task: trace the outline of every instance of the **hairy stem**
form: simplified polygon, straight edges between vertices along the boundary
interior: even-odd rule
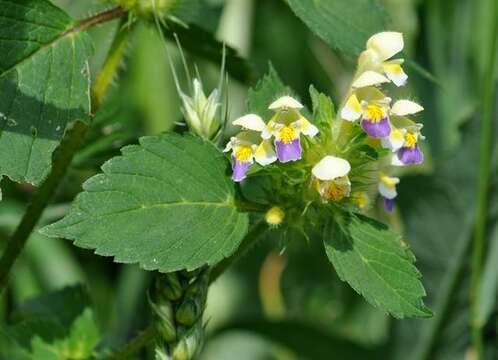
[[[54,155],[51,172],[35,194],[22,219],[9,241],[5,250],[0,259],[0,292],[5,288],[9,274],[16,260],[21,253],[30,235],[37,224],[45,209],[64,178],[74,156],[83,143],[89,127],[86,123],[76,122],[66,133]],[[97,77],[111,79],[117,69],[117,65],[111,65],[117,63],[116,52],[122,57],[124,45],[120,45],[115,42],[125,43],[128,37],[123,35],[122,32],[129,32],[128,28],[117,32],[116,40],[111,48],[101,74]],[[80,23],[68,31],[73,32],[80,31],[93,25],[112,20],[127,13],[122,8],[116,8],[96,15]],[[92,115],[96,112],[100,103],[110,84],[110,81],[100,81],[97,88],[92,87],[92,97],[97,103],[92,104]]]
[[[478,360],[483,359],[483,345],[482,330],[483,324],[479,324],[479,300],[483,253],[485,245],[487,215],[488,205],[488,193],[490,173],[490,160],[492,139],[494,100],[496,92],[495,76],[496,78],[496,57],[498,37],[498,6],[495,0],[489,4],[492,8],[490,10],[493,15],[493,22],[491,32],[491,42],[489,45],[489,56],[486,68],[485,77],[483,82],[481,131],[479,175],[477,198],[476,221],[474,232],[470,297],[472,342]]]

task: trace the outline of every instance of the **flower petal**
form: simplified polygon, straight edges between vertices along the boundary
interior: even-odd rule
[[[270,142],[268,141],[262,141],[260,145],[257,148],[254,154],[254,155],[256,162],[263,166],[269,165],[277,160],[277,157],[275,152]]]
[[[233,125],[240,126],[246,129],[256,131],[262,132],[265,129],[266,125],[265,123],[261,117],[255,114],[248,114],[238,118],[232,122]]]
[[[349,121],[354,121],[360,118],[362,113],[362,107],[355,93],[348,98],[348,99],[341,111],[341,118],[346,120]]]
[[[407,130],[403,129],[398,129],[392,126],[390,135],[388,137],[382,138],[381,143],[383,147],[389,149],[394,152],[399,150],[404,144],[404,136]]]
[[[397,195],[396,186],[399,182],[399,178],[383,175],[380,179],[378,185],[378,190],[381,195],[385,198],[390,199],[394,199]]]
[[[373,35],[367,42],[367,48],[372,50],[376,52],[382,61],[386,60],[403,50],[404,44],[403,37],[402,33],[398,32],[383,32]]]
[[[412,101],[406,100],[397,100],[393,105],[391,109],[391,111],[394,115],[401,116],[409,115],[410,114],[414,114],[424,110],[424,108],[420,105]]]
[[[375,138],[384,138],[389,136],[391,131],[391,127],[387,116],[380,121],[376,122],[363,119],[361,125],[364,130],[370,137]]]
[[[319,131],[317,127],[310,123],[306,118],[302,117],[294,123],[295,128],[300,132],[305,135],[311,137],[313,137],[317,135]]]
[[[386,210],[390,213],[391,213],[393,209],[394,201],[393,199],[384,198],[384,202]]]
[[[402,163],[406,165],[413,164],[421,164],[424,160],[424,156],[418,144],[414,146],[416,147],[411,148],[409,147],[405,147],[401,148],[398,152],[398,157],[401,162]]]
[[[356,88],[360,88],[370,86],[378,85],[384,83],[391,81],[383,75],[377,72],[370,70],[368,70],[359,75],[353,83],[352,86]]]
[[[288,108],[295,109],[301,109],[304,107],[303,106],[300,102],[293,98],[289,96],[283,96],[278,99],[272,103],[269,107],[270,110],[279,110]]]
[[[320,180],[326,181],[327,180],[332,180],[337,178],[342,177],[347,175],[352,168],[347,160],[329,155],[327,155],[322,159],[313,167],[312,172],[313,175]]]
[[[383,64],[383,68],[386,75],[395,85],[399,87],[405,85],[408,79],[408,76],[404,71],[400,64],[395,62],[387,62]]]
[[[302,149],[299,137],[298,138],[289,143],[285,143],[277,140],[275,142],[276,149],[278,160],[283,163],[300,160],[302,156]]]
[[[243,180],[247,177],[246,174],[248,169],[252,163],[252,161],[241,162],[236,160],[235,157],[232,157],[232,168],[233,172],[232,177],[233,181],[238,182],[242,181]]]

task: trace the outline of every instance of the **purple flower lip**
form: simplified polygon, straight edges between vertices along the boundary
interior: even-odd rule
[[[401,162],[406,165],[413,164],[421,164],[424,160],[424,156],[418,144],[417,144],[413,147],[402,147],[398,152],[398,157]]]
[[[362,119],[361,125],[363,129],[370,137],[375,138],[384,138],[389,136],[391,131],[391,127],[388,119],[389,118],[385,117],[378,122],[374,121],[371,121],[367,119]]]
[[[302,156],[302,149],[300,139],[296,139],[289,143],[285,143],[277,140],[276,139],[275,144],[278,160],[283,163],[300,160]]]
[[[248,169],[252,163],[251,161],[242,162],[238,161],[235,157],[232,157],[232,167],[233,173],[232,178],[234,182],[240,182],[246,178],[246,174]]]
[[[394,203],[394,199],[392,199],[384,198],[384,202],[386,210],[390,213],[392,212]]]

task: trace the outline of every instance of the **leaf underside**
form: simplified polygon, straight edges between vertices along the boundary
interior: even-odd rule
[[[326,226],[324,243],[327,255],[333,264],[340,278],[348,283],[370,303],[383,309],[397,318],[412,317],[429,317],[433,314],[424,304],[422,299],[426,294],[420,280],[421,275],[413,264],[414,256],[398,236],[381,223],[358,214],[348,214],[338,222],[330,223]]]
[[[79,247],[95,249],[97,254],[105,256],[114,256],[116,262],[139,263],[144,269],[168,272],[184,269],[191,270],[202,266],[215,264],[235,251],[247,230],[249,216],[238,212],[234,203],[234,185],[227,176],[226,159],[212,144],[191,136],[182,136],[175,134],[165,134],[160,136],[140,138],[140,144],[122,148],[122,155],[109,160],[103,167],[103,173],[92,177],[83,186],[85,191],[78,196],[69,215],[60,221],[42,230],[45,234],[73,239]]]
[[[73,25],[69,16],[46,0],[0,0],[0,172],[0,176],[5,175],[16,181],[38,184],[44,179],[50,170],[52,154],[59,143],[68,124],[76,120],[86,121],[89,113],[89,73],[87,60],[93,50],[89,38],[84,32],[74,32],[70,30]]]

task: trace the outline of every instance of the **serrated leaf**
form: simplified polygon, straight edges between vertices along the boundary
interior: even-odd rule
[[[0,0],[0,101],[0,175],[6,175],[18,182],[40,183],[50,171],[52,154],[59,143],[68,124],[76,120],[87,120],[89,112],[89,75],[87,60],[91,52],[90,38],[84,33],[71,31],[73,24],[69,16],[46,0]]]
[[[363,49],[368,38],[372,35],[384,29],[385,15],[383,11],[375,0],[358,0],[346,2],[342,0],[285,0],[293,11],[312,31],[330,46],[348,55],[358,55]]]
[[[335,221],[327,224],[324,235],[324,242],[326,253],[341,279],[347,282],[370,303],[381,308],[397,318],[412,317],[429,317],[433,314],[424,304],[422,299],[426,294],[420,281],[421,275],[413,264],[414,256],[398,235],[392,232],[384,225],[374,220],[358,214],[344,214],[339,218],[340,214],[336,214]]]
[[[257,114],[264,119],[269,119],[273,114],[273,112],[267,108],[272,102],[281,96],[288,95],[294,96],[294,92],[289,87],[284,84],[271,64],[270,63],[268,74],[259,80],[255,87],[250,89],[248,95],[248,108],[249,112]]]
[[[103,166],[103,173],[89,179],[83,186],[85,191],[78,196],[69,215],[60,221],[43,229],[44,234],[73,239],[77,246],[94,249],[98,255],[113,256],[116,262],[138,263],[145,269],[167,272],[185,269],[191,270],[202,266],[215,264],[235,251],[247,231],[248,216],[238,212],[234,200],[234,185],[227,174],[225,157],[212,144],[192,136],[182,136],[170,133],[159,136],[140,138],[140,144],[122,148],[122,156],[113,158]]]

